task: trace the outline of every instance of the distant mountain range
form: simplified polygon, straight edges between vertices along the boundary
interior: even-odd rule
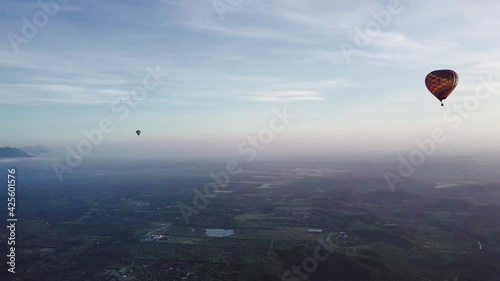
[[[39,145],[37,146],[30,146],[22,147],[21,150],[29,154],[34,155],[45,155],[54,152],[54,150],[48,149]]]
[[[3,158],[24,158],[33,157],[33,156],[20,149],[16,148],[8,147],[2,147],[4,148],[0,148],[0,159]]]

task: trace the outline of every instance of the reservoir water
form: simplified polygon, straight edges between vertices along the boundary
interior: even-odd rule
[[[205,229],[206,231],[206,235],[210,237],[223,237],[230,236],[234,234],[234,231],[231,229]]]

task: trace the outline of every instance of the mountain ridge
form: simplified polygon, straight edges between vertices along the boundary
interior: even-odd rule
[[[0,147],[0,159],[11,158],[28,158],[33,157],[33,156],[20,149],[6,146],[4,148]]]

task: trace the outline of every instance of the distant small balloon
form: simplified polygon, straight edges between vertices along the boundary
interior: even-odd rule
[[[137,130],[136,133],[139,137],[141,133],[141,130]]]

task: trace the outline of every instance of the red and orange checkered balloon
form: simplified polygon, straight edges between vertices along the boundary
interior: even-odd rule
[[[433,71],[426,76],[425,81],[426,86],[431,93],[438,99],[440,100],[442,105],[443,105],[442,101],[448,97],[453,91],[457,85],[459,80],[458,74],[455,71],[446,69],[447,70],[437,70]]]

